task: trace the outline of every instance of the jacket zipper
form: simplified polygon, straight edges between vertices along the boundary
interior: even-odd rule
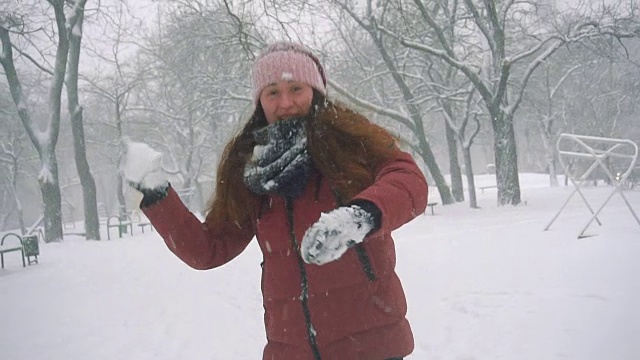
[[[321,358],[316,338],[316,333],[311,321],[311,317],[308,305],[308,280],[306,274],[306,270],[300,252],[299,244],[296,238],[294,227],[294,221],[293,200],[287,196],[285,199],[285,206],[287,214],[287,218],[289,227],[290,237],[293,247],[296,252],[296,256],[301,274],[301,293],[300,297],[303,313],[305,317],[307,332],[309,339],[309,343],[315,360],[321,360]]]
[[[355,246],[355,250],[359,260],[366,275],[368,280],[372,282],[376,280],[375,274],[371,265],[370,259],[366,250],[363,243],[360,243]]]
[[[360,244],[355,245],[355,250],[364,272],[368,279],[368,280],[372,282],[376,280],[376,276],[373,270],[369,256],[365,247],[363,243],[358,243]],[[344,206],[341,197],[335,188],[331,188],[335,199],[338,206]],[[318,189],[317,194],[320,194]],[[317,188],[319,189],[319,184]]]

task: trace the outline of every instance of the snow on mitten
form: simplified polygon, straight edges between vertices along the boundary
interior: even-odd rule
[[[134,188],[143,193],[144,197],[141,207],[148,206],[166,197],[169,185],[166,173],[163,171],[161,166],[162,154],[144,143],[127,141],[125,144],[120,170],[127,182]]]
[[[301,247],[301,254],[303,259],[306,263],[313,264],[322,265],[338,259],[351,247],[363,241],[365,237],[374,227],[374,216],[357,205],[352,205],[338,208],[327,213],[322,213],[319,220],[307,230],[302,240]]]

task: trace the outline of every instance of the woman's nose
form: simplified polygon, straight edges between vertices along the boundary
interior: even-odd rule
[[[293,105],[294,104],[293,99],[291,95],[285,92],[281,95],[280,100],[280,106],[283,107],[289,107]]]

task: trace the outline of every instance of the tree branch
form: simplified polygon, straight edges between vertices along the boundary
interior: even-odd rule
[[[491,31],[488,27],[484,22],[477,8],[472,0],[464,0],[464,2],[467,7],[472,14],[473,18],[474,18],[474,22],[478,27],[485,37],[493,53],[497,53],[497,45],[493,36],[492,35]]]
[[[443,60],[452,66],[464,73],[471,82],[473,82],[483,99],[488,103],[492,102],[493,97],[492,93],[476,72],[475,73],[470,65],[459,61],[451,57],[443,51],[439,50],[427,45],[408,40],[390,31],[383,27],[378,27],[382,32],[395,39],[405,46],[418,50],[437,57]]]
[[[12,44],[13,49],[17,51],[18,53],[26,58],[31,62],[38,68],[44,72],[52,76],[54,75],[53,71],[44,67],[44,66],[39,63],[31,56],[25,52],[21,50],[14,45]]]
[[[329,85],[340,94],[345,97],[356,105],[368,110],[375,112],[381,115],[389,117],[401,123],[409,128],[413,130],[414,125],[408,116],[396,111],[390,110],[384,107],[378,106],[372,103],[354,96],[346,89],[336,82],[329,79],[327,84]]]

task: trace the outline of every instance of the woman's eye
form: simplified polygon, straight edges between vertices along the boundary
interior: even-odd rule
[[[303,89],[301,88],[303,87],[298,86],[295,86],[291,88],[291,91],[294,92],[298,92]]]

